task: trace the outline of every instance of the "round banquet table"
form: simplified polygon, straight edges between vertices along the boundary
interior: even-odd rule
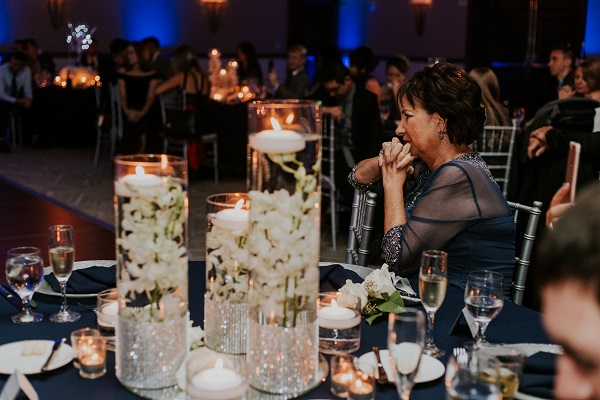
[[[94,380],[83,379],[71,364],[47,373],[28,376],[41,399],[85,399],[89,400],[124,399],[134,399],[139,397],[125,389],[116,379],[114,365],[114,353],[108,352],[107,375]],[[63,324],[55,324],[48,321],[48,316],[59,310],[60,298],[37,293],[33,296],[37,303],[36,311],[44,313],[45,318],[41,323],[17,325],[11,322],[9,318],[17,312],[8,302],[0,298],[0,344],[23,340],[55,339],[64,337],[68,339],[71,331],[87,326],[96,327],[95,313],[77,304],[77,300],[88,307],[95,307],[95,299],[69,299],[69,307],[81,314],[82,318],[78,322]],[[541,326],[540,313],[511,303],[505,303],[503,310],[491,323],[486,334],[489,340],[496,343],[550,343]],[[444,303],[437,313],[434,334],[436,344],[447,352],[441,360],[445,365],[453,348],[461,345],[469,339],[468,331],[459,329],[456,333],[450,334],[450,330],[463,307],[463,290],[449,285]],[[204,320],[203,297],[205,290],[205,262],[189,262],[189,301],[190,317],[198,326]],[[359,356],[370,351],[375,344],[382,349],[386,349],[386,318],[381,318],[371,326],[362,321],[361,346],[355,355]],[[417,384],[414,388],[411,400],[445,398],[443,377],[430,382]],[[329,392],[330,382],[328,375],[327,381],[299,399],[338,399]],[[376,399],[398,399],[394,385],[378,386]],[[8,376],[0,374],[0,389],[6,383]]]

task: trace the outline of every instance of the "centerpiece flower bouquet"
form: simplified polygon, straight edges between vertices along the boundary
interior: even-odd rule
[[[400,279],[400,277],[396,277],[394,273],[389,271],[389,267],[385,262],[379,270],[375,270],[367,276],[362,283],[355,283],[348,279],[345,284],[338,292],[355,295],[361,299],[362,314],[369,326],[379,317],[386,313],[399,313],[404,311],[404,303],[398,290],[397,291],[395,285]]]

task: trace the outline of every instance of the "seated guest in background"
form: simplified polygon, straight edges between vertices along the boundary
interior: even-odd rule
[[[44,54],[40,53],[39,47],[35,39],[31,38],[28,38],[23,40],[24,51],[28,58],[28,65],[31,71],[33,77],[45,71],[54,75],[56,71],[56,66],[52,58]]]
[[[500,90],[498,78],[491,68],[487,67],[479,67],[471,70],[469,74],[480,86],[482,93],[482,103],[486,111],[486,125],[491,126],[509,126],[510,123],[507,111],[500,103]]]
[[[322,102],[323,106],[332,106],[336,104],[337,100],[328,94],[326,90],[324,90],[322,83],[321,76],[328,65],[335,63],[342,63],[341,51],[336,47],[328,47],[319,50],[315,55],[315,69],[313,79],[313,85],[310,89],[307,98],[314,100],[318,100]]]
[[[119,93],[123,115],[123,137],[117,148],[118,154],[159,153],[162,149],[162,142],[158,137],[158,131],[161,126],[161,122],[159,105],[155,100],[155,95],[158,84],[158,79],[148,60],[144,58],[143,54],[145,46],[140,41],[129,45],[126,50],[127,66],[123,72],[118,74]]]
[[[261,68],[259,63],[258,56],[255,46],[251,43],[247,42],[240,42],[236,49],[236,60],[238,63],[238,80],[240,84],[247,85],[262,86],[263,82],[263,77]]]
[[[379,83],[375,77],[371,75],[371,74],[376,67],[379,61],[377,57],[368,46],[360,46],[349,54],[350,63],[349,68],[351,77],[358,86],[363,87],[377,96],[377,101],[379,106],[381,91]]]
[[[386,139],[390,140],[394,136],[394,132],[396,127],[396,121],[400,121],[400,113],[397,104],[395,95],[404,81],[410,67],[410,60],[406,57],[402,55],[389,57],[386,63],[386,76],[387,82],[381,86],[381,97],[380,105],[384,119],[384,130],[386,135]]]
[[[563,348],[563,354],[557,357],[556,372],[554,383],[556,398],[573,400],[586,399],[600,399],[600,342],[597,337],[600,330],[600,267],[600,186],[593,186],[584,191],[578,199],[575,206],[569,210],[554,224],[554,228],[544,239],[537,254],[538,273],[536,282],[541,289],[543,324],[550,337]]]
[[[160,44],[159,40],[155,37],[149,37],[142,40],[142,42],[146,47],[149,53],[153,69],[155,70],[159,80],[164,81],[168,79],[173,76],[173,67],[170,58],[163,54],[160,50]]]
[[[31,107],[32,99],[33,98],[30,69],[27,65],[27,56],[23,53],[18,52],[12,55],[10,62],[0,65],[0,138],[4,137],[9,121],[9,114],[11,111],[18,112],[23,112]]]
[[[287,76],[284,83],[280,84],[275,70],[269,71],[268,76],[269,82],[274,89],[274,97],[281,99],[301,99],[306,97],[311,86],[311,81],[305,69],[307,50],[304,46],[298,44],[290,47],[287,54]]]
[[[382,139],[382,128],[376,96],[362,87],[354,83],[348,70],[340,63],[332,63],[325,67],[321,75],[322,87],[338,100],[338,105],[333,107],[323,107],[323,114],[330,114],[336,122],[335,138],[336,142],[335,161],[336,188],[343,196],[345,205],[351,205],[354,191],[346,181],[348,174],[356,163],[376,155],[381,147]]]
[[[572,49],[569,45],[561,45],[553,48],[551,51],[548,64],[550,75],[558,80],[555,94],[553,98],[555,99],[559,97],[559,92],[562,99],[563,98],[572,97],[574,90],[574,77],[573,73],[574,61],[574,53]]]
[[[357,188],[369,188],[371,183],[382,180],[384,195],[384,235],[382,246],[385,259],[392,271],[403,276],[417,276],[422,252],[429,249],[448,251],[448,281],[463,288],[470,271],[485,269],[500,272],[504,277],[505,288],[509,288],[513,276],[515,248],[515,224],[509,207],[483,159],[475,152],[471,152],[469,146],[484,128],[485,111],[481,104],[481,91],[478,84],[461,68],[447,63],[438,63],[417,72],[399,88],[398,96],[401,120],[396,132],[403,142],[396,138],[384,144],[379,156],[359,163],[350,179]],[[417,158],[423,162],[431,173],[419,173],[417,186],[409,192],[404,190],[408,174],[413,171],[412,163]]]
[[[185,99],[186,109],[196,111],[195,126],[195,130],[198,137],[189,138],[188,143],[188,161],[189,165],[192,170],[198,170],[200,165],[204,163],[204,147],[200,134],[209,132],[210,126],[209,116],[206,110],[206,105],[208,100],[209,90],[209,84],[205,72],[200,68],[198,59],[191,47],[183,45],[176,49],[173,58],[173,65],[175,73],[171,78],[157,86],[156,94],[159,95],[175,90],[181,90],[185,89]],[[180,104],[176,104],[177,109],[183,106]]]

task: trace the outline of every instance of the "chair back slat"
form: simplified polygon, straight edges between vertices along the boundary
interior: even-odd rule
[[[513,275],[513,279],[511,287],[511,300],[517,304],[522,304],[529,265],[530,265],[532,251],[536,236],[537,227],[541,214],[542,203],[538,201],[534,201],[532,206],[528,206],[511,202],[508,203],[513,212],[515,223],[518,223],[518,216],[520,211],[529,214],[525,231],[523,237],[519,254],[515,258],[515,269]]]
[[[323,167],[322,180],[322,197],[329,197],[329,205],[331,221],[331,225],[332,247],[335,252],[337,249],[337,221],[338,205],[335,178],[335,160],[334,156],[335,148],[335,127],[333,117],[329,114],[323,115],[322,128],[322,163]]]
[[[375,212],[377,197],[376,193],[369,191],[361,191],[355,189],[352,206],[347,247],[346,263],[364,266],[368,266],[370,250],[370,243],[375,223]]]
[[[516,126],[486,126],[473,145],[473,149],[480,153],[482,157],[486,162],[496,181],[501,184],[504,196],[506,197],[507,193],[516,131]]]

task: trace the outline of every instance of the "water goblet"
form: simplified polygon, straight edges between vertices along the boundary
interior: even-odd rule
[[[477,349],[488,343],[485,337],[485,331],[490,321],[497,316],[503,306],[503,276],[499,273],[488,271],[477,271],[469,274],[464,295],[464,299],[467,310],[474,319],[477,325],[478,330],[473,343],[468,345],[473,349]]]
[[[502,399],[500,387],[497,382],[498,372],[497,365],[484,362],[478,355],[478,352],[467,352],[458,359],[452,356],[450,357],[446,371],[445,383],[447,394],[446,400],[497,400]]]
[[[404,312],[400,314],[390,313],[388,321],[388,340],[389,360],[391,368],[394,374],[394,380],[398,394],[402,400],[408,400],[414,384],[414,379],[417,373],[423,351],[425,339],[425,317],[422,311],[412,308],[406,308]]]
[[[60,284],[62,300],[60,311],[49,318],[51,322],[60,323],[73,322],[80,319],[80,314],[69,310],[67,305],[66,290],[67,283],[73,269],[74,257],[74,248],[73,227],[66,225],[56,225],[49,228],[49,257],[53,273]]]
[[[16,293],[21,297],[23,304],[23,311],[15,316],[11,317],[12,323],[31,323],[43,320],[43,314],[31,311],[30,302],[32,295],[39,286],[43,279],[44,273],[43,262],[40,249],[35,247],[19,247],[8,250],[6,264],[6,276],[9,284]]]
[[[422,253],[419,277],[419,292],[422,303],[427,313],[427,329],[424,353],[433,357],[438,358],[444,355],[444,351],[440,349],[435,345],[433,337],[433,330],[435,318],[435,314],[441,305],[445,297],[447,285],[447,253],[443,251],[433,250],[427,250]]]

